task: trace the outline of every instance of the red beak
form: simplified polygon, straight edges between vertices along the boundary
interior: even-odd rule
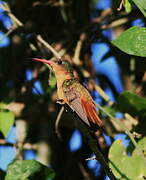
[[[50,65],[54,63],[53,62],[49,60],[42,59],[36,58],[32,58],[32,60],[42,62]]]

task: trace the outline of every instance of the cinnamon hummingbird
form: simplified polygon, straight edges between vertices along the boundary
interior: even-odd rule
[[[94,124],[95,125],[101,128],[103,127],[103,123],[102,121],[97,114],[96,109],[96,107],[92,98],[90,94],[86,88],[81,84],[77,78],[75,78],[71,64],[68,61],[60,60],[61,59],[53,61],[43,59],[33,58],[33,60],[41,62],[50,65],[55,74],[57,83],[57,92],[60,104],[65,104],[65,103],[74,111],[75,111],[80,118],[85,123],[92,128]]]

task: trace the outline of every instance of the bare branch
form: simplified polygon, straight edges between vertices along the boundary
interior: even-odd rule
[[[65,108],[63,107],[65,106],[62,106],[58,114],[57,118],[55,122],[55,130],[57,135],[59,139],[61,139],[61,135],[59,131],[59,123],[60,121]]]
[[[103,90],[100,86],[95,83],[93,79],[89,81],[93,84],[93,85],[95,89],[104,100],[111,106],[115,103],[111,101],[109,97]]]
[[[128,22],[130,20],[127,18],[122,18],[117,20],[116,20],[109,24],[102,25],[101,28],[103,29],[107,29],[114,28],[118,26],[122,25]]]
[[[48,43],[40,36],[42,35],[37,35],[37,40],[41,43],[49,50],[50,50],[57,59],[61,59],[61,57],[57,51]]]
[[[119,7],[117,9],[119,12],[121,10],[124,2],[124,0],[121,0]]]
[[[79,41],[78,41],[76,46],[74,55],[73,60],[76,65],[81,65],[80,58],[80,53],[83,41],[84,41],[86,37],[85,33],[82,33],[80,36],[80,37]]]

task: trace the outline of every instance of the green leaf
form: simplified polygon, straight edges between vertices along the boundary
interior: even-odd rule
[[[132,9],[131,2],[130,4],[129,0],[125,0],[124,3],[125,11],[128,13],[130,13]]]
[[[134,2],[139,4],[139,6],[140,6],[144,9],[146,10],[146,1],[144,0],[131,0]]]
[[[145,0],[132,0],[142,13],[146,19],[146,16],[145,5],[144,6],[145,1],[144,3]]]
[[[5,109],[6,105],[6,103],[2,102],[0,102],[0,109]]]
[[[138,141],[138,145],[142,150],[144,154],[145,158],[146,156],[146,137],[144,137],[144,138]],[[139,152],[138,154],[137,150],[134,150],[133,152],[133,156],[139,156]]]
[[[146,98],[144,98],[140,97],[133,93],[126,91],[122,93],[121,93],[118,98],[117,100],[116,109],[117,109],[122,112],[126,113],[126,112],[134,116],[137,115],[142,115],[144,111],[145,113],[146,109]]]
[[[14,122],[14,113],[7,110],[1,110],[0,113],[0,130],[3,134],[5,137],[6,137],[10,129]]]
[[[141,7],[144,7],[142,8],[146,10],[146,1],[144,0],[136,0],[140,3]]]
[[[55,177],[55,175],[54,171],[50,168],[47,167],[35,160],[16,160],[8,166],[8,170],[6,175],[5,180],[30,180],[28,179],[35,180],[46,180],[51,179]]]
[[[135,27],[130,28],[124,32],[116,39],[112,41],[112,44],[119,48],[121,50],[128,54],[133,55],[144,57],[146,57],[146,28],[142,28],[142,27],[135,26]]]
[[[146,169],[145,164],[141,156],[136,156],[133,154],[132,156],[128,156],[126,152],[126,148],[125,148],[120,140],[116,140],[112,145],[109,151],[109,163],[110,167],[117,178],[117,179],[124,180],[143,180],[143,176],[146,176]]]

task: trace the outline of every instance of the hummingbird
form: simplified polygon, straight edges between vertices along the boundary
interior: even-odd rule
[[[104,127],[103,126],[103,123],[101,119],[99,117],[96,110],[96,106],[89,92],[79,81],[74,75],[72,66],[71,65],[68,61],[59,59],[54,61],[48,60],[43,59],[33,58],[33,60],[41,62],[49,65],[53,71],[55,75],[57,83],[57,92],[58,98],[59,98],[57,102],[61,104],[66,104],[75,112],[84,123],[90,127],[93,127],[94,125],[100,128]]]

